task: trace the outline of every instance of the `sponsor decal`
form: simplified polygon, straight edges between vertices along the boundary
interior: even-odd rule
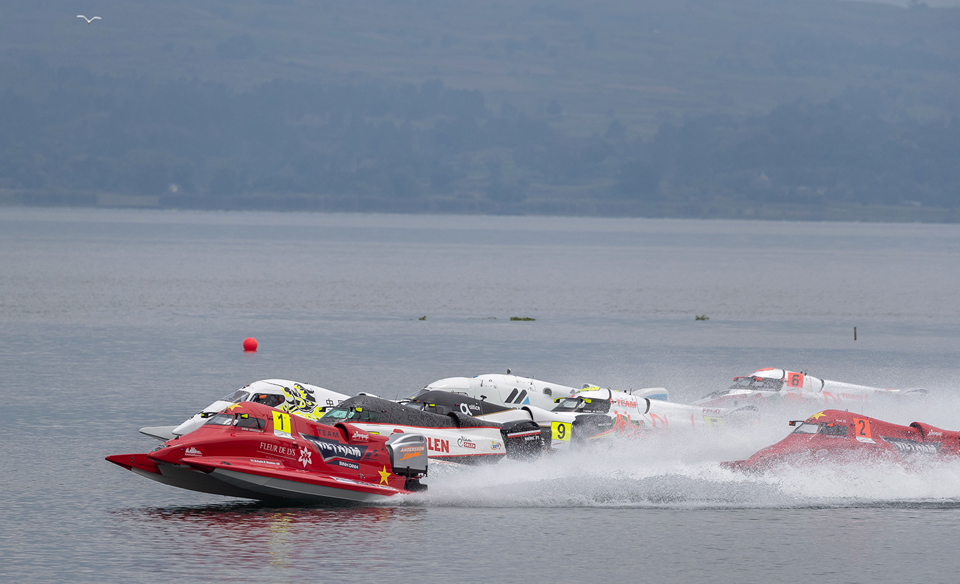
[[[194,447],[190,447],[185,450],[184,456],[202,456],[202,454],[200,450]]]
[[[367,446],[349,445],[319,437],[308,436],[303,437],[315,445],[324,462],[336,459],[358,462],[362,459],[368,447]]]
[[[419,446],[406,446],[399,449],[399,452],[403,453],[410,452],[421,452],[424,450],[423,447]]]
[[[502,447],[501,443],[496,441],[492,441],[491,448],[491,449],[495,451],[500,449]]]
[[[301,462],[305,468],[310,464],[312,464],[312,454],[305,444],[300,450],[299,462]]]
[[[287,457],[296,457],[299,451],[295,448],[264,442],[260,442],[259,449],[262,451],[276,454]]]
[[[633,399],[615,398],[611,399],[611,403],[622,407],[635,408],[637,407],[637,402]]]
[[[903,455],[936,455],[940,452],[941,443],[922,443],[911,440],[888,437],[880,437],[885,441],[893,445],[898,452]]]
[[[318,426],[316,429],[317,435],[323,437],[327,438],[336,439],[341,436],[340,432],[337,430],[330,429],[324,426]]]
[[[367,434],[363,433],[358,430],[354,432],[354,433],[351,437],[352,440],[365,442],[369,440],[369,436]]]
[[[668,429],[668,421],[666,417],[662,417],[652,413],[649,414],[651,419],[652,425],[655,430],[658,426],[659,421],[659,427],[664,429]]]
[[[428,450],[441,453],[450,453],[449,440],[427,437]]]
[[[280,466],[281,463],[277,461],[271,461],[259,459],[252,459],[251,457],[250,461],[253,463],[260,464],[265,464],[269,465]]]
[[[476,449],[476,444],[472,441],[461,436],[458,440],[458,446],[462,448],[472,449]]]
[[[341,460],[337,460],[333,462],[342,467],[349,468],[353,470],[359,470],[359,464],[352,462],[345,461]]]
[[[868,396],[862,395],[838,392],[835,394],[827,391],[823,391],[824,400],[828,402],[831,398],[835,402],[854,400],[866,401]]]
[[[401,462],[410,458],[413,458],[418,456],[422,454],[423,450],[421,449],[416,452],[408,452],[404,453],[404,454],[400,460],[400,462]]]

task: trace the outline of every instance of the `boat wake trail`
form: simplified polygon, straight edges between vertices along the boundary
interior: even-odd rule
[[[428,492],[411,498],[407,504],[433,506],[494,507],[707,508],[765,508],[915,506],[960,507],[960,461],[921,460],[907,465],[889,462],[851,460],[777,468],[761,473],[747,473],[720,467],[719,461],[742,458],[743,454],[771,442],[760,428],[735,435],[686,437],[634,440],[624,439],[553,454],[535,462],[509,461],[481,467],[434,466],[431,470]]]

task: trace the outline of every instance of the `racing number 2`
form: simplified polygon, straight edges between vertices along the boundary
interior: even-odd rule
[[[570,441],[571,437],[570,436],[571,424],[562,422],[551,422],[552,438],[553,440],[564,441]]]
[[[855,433],[856,437],[861,438],[871,438],[870,421],[858,418],[854,418]]]

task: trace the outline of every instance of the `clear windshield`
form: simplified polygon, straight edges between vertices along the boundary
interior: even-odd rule
[[[794,433],[813,434],[818,434],[830,436],[846,436],[848,431],[848,426],[842,424],[832,423],[823,423],[823,424],[804,422],[799,425],[794,431]]]
[[[249,428],[262,430],[265,426],[266,420],[259,418],[250,416],[246,414],[230,414],[220,413],[210,418],[205,424],[210,425],[235,426],[243,428]]]
[[[326,412],[322,418],[324,420],[344,420],[348,418],[350,414],[350,409],[342,408],[332,408]]]
[[[231,414],[217,414],[209,419],[205,424],[208,425],[217,425],[232,426],[234,422],[234,416]]]
[[[334,423],[340,421],[349,421],[372,422],[377,420],[379,416],[379,412],[364,409],[344,408],[332,408],[325,413],[323,417],[318,420],[323,423]]]
[[[240,389],[222,398],[220,400],[232,403],[238,403],[242,401],[248,401],[249,397],[249,393],[242,389]]]
[[[564,398],[560,400],[554,408],[553,411],[559,412],[563,412],[565,411],[570,412],[575,411],[580,402],[579,398]]]

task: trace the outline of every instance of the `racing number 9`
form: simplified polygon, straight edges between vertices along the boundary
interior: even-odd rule
[[[551,422],[552,438],[553,440],[564,441],[570,441],[570,436],[571,424],[562,422]]]

